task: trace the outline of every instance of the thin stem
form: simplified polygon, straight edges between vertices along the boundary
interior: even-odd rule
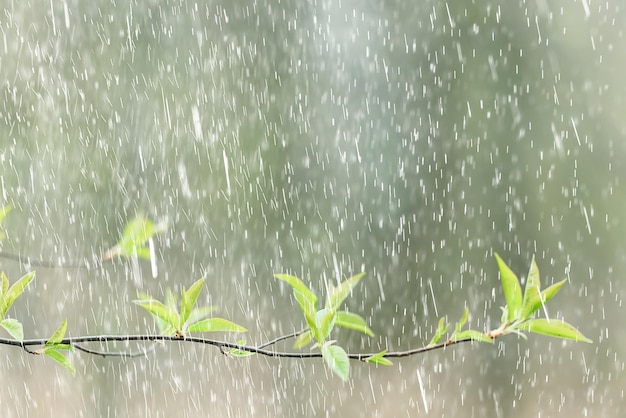
[[[226,354],[228,349],[235,349],[270,357],[293,358],[317,358],[322,357],[321,352],[284,352],[268,350],[262,348],[285,339],[292,338],[303,331],[298,332],[283,336],[258,346],[251,346],[197,337],[186,337],[182,338],[174,336],[158,335],[104,335],[71,337],[63,339],[59,344],[68,344],[83,352],[94,355],[131,357],[146,354],[126,353],[113,353],[84,348],[81,343],[97,342],[101,343],[114,342],[149,341],[162,341],[195,343],[215,346],[219,348],[222,353]],[[471,337],[458,340],[450,340],[438,344],[409,350],[385,353],[384,358],[394,358],[405,357],[433,350],[460,343],[472,341]],[[31,339],[22,341],[0,338],[0,345],[7,345],[20,347],[29,353],[35,354],[26,347],[44,345],[48,339]],[[363,361],[379,353],[347,353],[350,359]]]

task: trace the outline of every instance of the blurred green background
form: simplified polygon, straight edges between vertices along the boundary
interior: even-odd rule
[[[218,306],[216,314],[249,327],[248,343],[260,343],[303,326],[291,291],[273,279],[273,273],[294,273],[322,294],[327,284],[361,271],[368,273],[346,305],[369,319],[377,336],[371,339],[346,331],[336,336],[349,351],[414,348],[428,342],[441,315],[454,322],[468,305],[471,328],[483,330],[498,324],[503,303],[493,252],[497,251],[523,277],[534,253],[545,284],[569,277],[569,283],[551,303],[550,317],[563,317],[595,341],[590,345],[531,335],[527,342],[512,335],[490,345],[468,344],[399,360],[386,369],[353,362],[347,384],[329,373],[321,362],[263,358],[229,359],[210,347],[167,344],[145,358],[123,360],[71,354],[78,371],[75,378],[52,362],[6,346],[0,365],[2,416],[145,416],[156,417],[235,416],[452,416],[483,417],[620,416],[625,406],[623,373],[626,339],[618,324],[624,314],[624,181],[626,89],[623,82],[626,14],[618,3],[518,1],[383,1],[92,1],[12,2],[0,7],[0,205],[14,205],[4,224],[3,251],[59,262],[93,260],[117,241],[126,222],[137,213],[168,222],[169,230],[156,241],[158,274],[153,275],[149,263],[125,261],[90,269],[37,269],[37,279],[9,313],[24,322],[26,338],[46,337],[67,317],[69,335],[142,333],[156,329],[153,320],[131,303],[139,290],[158,296],[208,275],[201,302]],[[32,267],[2,258],[0,266],[13,282]]]

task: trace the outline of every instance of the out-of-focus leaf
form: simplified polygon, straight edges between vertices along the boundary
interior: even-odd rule
[[[549,320],[542,318],[537,319],[532,319],[524,322],[520,328],[528,331],[559,338],[592,343],[592,340],[587,338],[571,325],[565,322],[558,320]]]
[[[294,276],[285,274],[275,274],[274,277],[289,284],[293,288],[294,292],[298,292],[302,294],[313,306],[315,310],[317,300],[317,296],[298,278]]]
[[[331,289],[329,292],[326,307],[336,311],[360,280],[366,273],[361,273],[347,279]]]
[[[6,216],[13,208],[10,204],[7,204],[0,209],[0,226],[1,226]],[[4,232],[0,227],[0,241],[1,241],[5,238],[5,234]]]
[[[462,328],[466,323],[468,319],[469,315],[469,309],[466,307],[465,306],[464,312],[461,318],[457,324],[455,328],[455,330],[454,334],[456,334],[460,332]]]
[[[358,331],[366,334],[370,336],[375,336],[371,329],[367,326],[366,321],[360,316],[356,314],[345,311],[341,311],[337,313],[335,325],[341,327]]]
[[[346,381],[349,375],[349,359],[344,349],[338,346],[329,344],[324,344],[321,348],[321,352],[324,359],[329,368],[343,380]]]
[[[21,323],[17,319],[7,318],[9,319],[4,319],[0,322],[0,326],[4,328],[12,337],[19,341],[23,341],[24,336],[23,333],[23,328]]]
[[[188,327],[188,332],[247,332],[247,329],[230,321],[220,318],[208,318],[192,324]]]
[[[294,348],[297,349],[301,348],[309,344],[311,341],[313,337],[312,332],[309,330],[297,336],[295,341],[294,344]]]
[[[8,310],[19,296],[21,295],[27,286],[31,283],[35,276],[35,272],[34,271],[24,275],[7,290],[3,292],[3,296],[0,302],[0,318],[4,318]],[[5,282],[6,277],[3,277],[3,289],[6,289],[6,284],[8,281]]]
[[[247,357],[252,355],[256,353],[253,353],[248,351],[242,350],[236,348],[232,348],[228,353],[230,356],[237,357]],[[240,340],[236,342],[238,345],[243,346],[246,344],[246,340]]]
[[[189,323],[194,323],[206,318],[213,312],[215,311],[215,307],[211,306],[203,306],[192,310],[187,321]]]
[[[117,256],[128,257],[136,257],[144,259],[150,259],[150,250],[145,245],[153,236],[165,230],[165,225],[156,225],[151,221],[139,215],[128,222],[117,245],[109,250],[103,255],[103,259],[107,260]]]
[[[9,282],[7,277],[5,273],[3,272],[0,274],[2,283],[0,289],[0,301],[5,297],[3,296],[7,293],[9,286]]]
[[[389,360],[385,358],[384,357],[388,350],[384,350],[376,354],[365,359],[367,362],[380,365],[389,366],[394,364]]]
[[[522,293],[518,278],[496,252],[495,255],[500,273],[500,277],[505,298],[508,310],[508,322],[512,322],[520,317],[522,302]]]

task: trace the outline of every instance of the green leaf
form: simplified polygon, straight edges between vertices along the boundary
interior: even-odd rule
[[[367,326],[366,321],[360,316],[356,314],[345,311],[341,311],[337,313],[335,325],[341,327],[358,331],[366,334],[369,336],[375,336],[371,329]]]
[[[232,348],[234,349],[230,349],[228,353],[230,356],[242,358],[240,357],[247,357],[252,355],[256,353],[254,353],[243,350],[242,350],[236,348]],[[238,345],[243,346],[246,344],[246,340],[240,340],[236,342]]]
[[[508,322],[512,322],[520,317],[522,302],[522,293],[518,278],[517,277],[500,257],[496,252],[495,256],[498,264],[503,291],[508,310]]]
[[[333,287],[329,292],[327,300],[326,307],[336,311],[346,298],[351,293],[353,289],[358,283],[365,273],[360,273],[342,282],[337,286]]]
[[[315,310],[317,300],[317,296],[299,279],[297,277],[285,274],[275,274],[274,277],[289,284],[293,288],[294,292],[300,292],[313,306]]]
[[[187,321],[197,301],[197,299],[204,284],[205,278],[203,277],[195,282],[186,292],[183,286],[182,293],[182,297],[180,317],[180,321],[183,325]]]
[[[206,318],[213,312],[215,311],[215,307],[211,306],[203,306],[192,310],[187,321],[189,323],[194,323]]]
[[[367,362],[380,365],[389,366],[394,364],[389,360],[385,358],[384,357],[388,350],[386,349],[376,354],[365,359]]]
[[[188,329],[189,332],[247,332],[247,329],[230,321],[220,318],[210,318],[203,320],[199,321],[190,325]]]
[[[563,321],[557,320],[549,320],[542,318],[537,319],[532,319],[524,322],[520,328],[532,332],[545,335],[559,338],[592,343],[592,340],[587,338],[571,325]]]
[[[321,349],[321,353],[326,363],[334,373],[338,375],[341,379],[345,381],[348,379],[349,371],[349,359],[344,349],[336,345],[324,344]]]
[[[298,302],[301,308],[303,314],[308,325],[312,332],[316,340],[321,343],[324,339],[320,332],[317,322],[316,318],[316,314],[314,304],[302,293],[294,289],[294,296]]]
[[[9,282],[7,277],[5,273],[3,271],[1,274],[1,278],[2,282],[0,290],[0,304],[3,299],[4,295],[7,293],[9,286]]]
[[[475,330],[465,330],[454,335],[453,338],[456,341],[470,338],[469,339],[477,341],[489,343],[493,343],[493,339],[492,339],[485,334]]]
[[[54,360],[73,374],[71,375],[75,375],[76,371],[73,365],[69,359],[64,355],[55,349],[49,349],[43,352],[43,353]]]
[[[321,310],[316,313],[316,322],[323,340],[322,341],[318,340],[319,344],[320,343],[327,338],[334,327],[336,319],[336,312],[330,309],[326,308]]]
[[[460,320],[456,325],[454,334],[456,334],[460,332],[462,328],[466,323],[468,319],[469,315],[469,310],[466,306],[463,314]]]
[[[45,346],[57,345],[60,344],[64,337],[66,332],[67,326],[67,319],[65,319],[62,323],[55,331],[45,344]]]
[[[0,209],[0,225],[2,224],[7,214],[13,209],[11,205],[7,204]],[[0,231],[0,241],[1,241],[5,238],[5,234],[3,230],[1,228]]]
[[[23,329],[22,325],[18,320],[14,319],[5,319],[0,322],[0,326],[4,328],[12,337],[19,341],[23,341],[24,336],[23,333]]]
[[[553,296],[555,296],[561,288],[567,281],[567,279],[564,279],[550,286],[541,292],[541,296],[544,304],[551,300]]]
[[[150,252],[148,247],[145,247],[146,242],[155,235],[166,228],[162,225],[156,226],[153,222],[141,216],[137,216],[128,222],[117,245],[109,250],[103,255],[103,259],[110,259],[116,256],[129,257],[136,257],[144,259],[150,259]]]
[[[13,209],[12,205],[8,204],[6,205],[4,205],[0,211],[0,224],[3,222],[7,214]]]
[[[428,345],[429,346],[436,344],[447,334],[449,326],[450,325],[445,322],[445,317],[441,317],[439,321],[437,330],[436,330],[434,335]]]
[[[541,293],[541,287],[539,270],[535,261],[535,257],[533,256],[526,283],[522,306],[522,309],[520,317],[523,319],[527,319],[531,317],[540,309],[542,304]]]
[[[152,299],[148,300],[135,300],[132,302],[145,309],[153,315],[154,317],[179,331],[183,331],[179,328],[181,328],[180,318],[177,312],[167,307],[162,303],[157,300]]]
[[[297,349],[301,348],[309,344],[312,340],[313,336],[312,332],[309,330],[297,336],[295,341],[294,344],[294,348]]]
[[[17,298],[22,294],[25,289],[35,277],[35,271],[26,274],[22,277],[7,290],[3,294],[2,300],[0,302],[0,318],[4,318],[8,310],[12,305]],[[6,277],[3,277],[3,289],[5,289],[9,281],[5,282]]]

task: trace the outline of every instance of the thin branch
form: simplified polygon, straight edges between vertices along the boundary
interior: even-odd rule
[[[48,268],[89,268],[93,265],[85,260],[77,262],[64,262],[60,261],[58,262],[47,260],[41,260],[5,251],[0,251],[0,258],[2,258],[16,261],[20,263],[31,267]],[[96,266],[102,264],[104,260],[95,260],[93,264]]]
[[[284,336],[279,337],[258,346],[256,347],[259,348],[264,348],[272,345],[284,340],[292,338],[295,338],[309,330],[309,328],[305,328],[303,329]]]
[[[158,335],[105,335],[72,337],[63,339],[59,344],[68,344],[83,352],[95,355],[132,357],[131,353],[112,353],[88,349],[82,346],[81,343],[98,342],[98,343],[142,341],[185,342],[209,345],[218,347],[223,354],[227,354],[229,349],[235,349],[270,357],[293,358],[322,358],[321,352],[284,352],[268,350],[263,348],[276,342],[296,336],[300,331],[276,339],[258,346],[249,346],[217,340],[195,337],[186,337],[182,338],[174,336]],[[404,351],[390,352],[385,353],[384,358],[394,358],[405,357],[426,352],[456,344],[474,341],[470,338],[451,340],[437,344]],[[45,345],[48,339],[31,339],[22,341],[0,338],[0,345],[17,346],[32,354],[37,352],[30,351],[27,347],[32,346]],[[363,361],[379,353],[348,353],[348,358]]]

